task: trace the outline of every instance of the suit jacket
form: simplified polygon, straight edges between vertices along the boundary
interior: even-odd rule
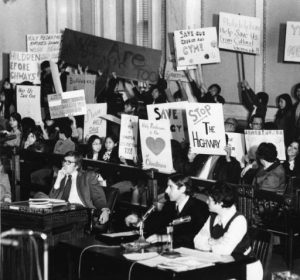
[[[145,231],[148,236],[155,233],[158,234],[166,234],[166,228],[173,220],[178,218],[187,216],[191,216],[191,221],[183,224],[174,226],[173,238],[175,247],[185,246],[184,247],[194,248],[193,240],[195,236],[200,230],[203,226],[207,219],[209,215],[207,204],[195,198],[190,197],[184,206],[181,212],[177,214],[175,202],[166,202],[163,208],[160,212],[155,212],[146,220],[145,225]]]
[[[93,208],[100,209],[107,207],[107,203],[105,194],[103,189],[100,185],[97,179],[95,172],[87,171],[89,172],[78,171],[78,173],[76,181],[77,191],[80,198],[85,207],[89,208]],[[67,177],[65,177],[60,183],[60,187],[57,189],[52,188],[49,194],[49,198],[54,198],[61,199]]]

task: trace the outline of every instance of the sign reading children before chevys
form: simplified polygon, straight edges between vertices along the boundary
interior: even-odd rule
[[[139,120],[140,137],[142,153],[143,163],[143,169],[149,169],[153,168],[157,169],[161,172],[165,172],[169,173],[174,171],[173,166],[172,160],[171,143],[170,124],[168,120],[153,121],[143,120]]]
[[[34,84],[39,84],[40,82],[40,68],[39,64],[41,59],[40,54],[23,52],[12,51],[10,54],[10,81],[11,83],[15,83],[17,84],[26,81],[32,82]]]
[[[17,85],[17,110],[20,114],[22,118],[27,117],[29,117],[35,120],[36,124],[42,125],[43,124],[42,120],[40,100],[40,86],[33,86]]]
[[[41,53],[47,53],[49,56],[49,60],[52,60],[56,62],[58,61],[59,53],[61,38],[61,34],[28,34],[27,37],[27,50],[28,52]]]
[[[86,140],[92,135],[97,135],[100,137],[105,137],[106,133],[107,121],[101,118],[101,116],[106,114],[107,112],[107,103],[99,103],[97,104],[86,104],[86,114],[84,117],[84,139]]]
[[[285,148],[284,141],[284,135],[283,130],[245,130],[245,138],[247,154],[251,155],[255,153],[258,147],[262,142],[271,143],[275,145],[278,153],[277,158],[280,160],[286,160]]]
[[[155,121],[165,120],[169,120],[170,122],[170,127],[171,135],[172,139],[176,140],[180,143],[186,140],[184,126],[186,127],[188,125],[184,125],[183,114],[185,109],[185,105],[189,103],[185,101],[183,102],[175,102],[165,103],[159,104],[147,105],[147,110],[148,120]]]
[[[176,53],[177,66],[186,66],[198,64],[220,63],[220,56],[217,41],[217,33],[215,27],[208,27],[206,28],[193,29],[174,31],[174,38]]]
[[[258,18],[233,14],[228,13],[220,12],[219,21],[219,48],[227,49],[242,52],[254,54],[260,54],[260,19]]]
[[[121,114],[121,126],[119,142],[119,157],[123,157],[126,159],[133,160],[137,155],[137,146],[138,124],[138,117],[136,116],[129,115],[125,114]]]
[[[67,63],[74,65],[81,65],[88,66],[89,70],[98,71],[99,69],[103,72],[111,73],[116,72],[118,76],[127,79],[143,81],[148,81],[152,83],[156,82],[158,78],[158,70],[160,65],[161,55],[161,51],[144,47],[128,44],[99,37],[75,31],[69,29],[65,29],[62,39],[60,54],[60,58]]]
[[[53,119],[65,117],[70,116],[85,115],[86,113],[86,106],[84,90],[78,90],[76,91],[64,92],[60,94],[50,94],[46,97],[48,97],[48,101],[50,113],[51,118]]]
[[[287,22],[286,29],[286,35],[285,46],[284,59],[285,61],[289,61],[300,62],[300,22]]]
[[[225,133],[223,111],[222,104],[200,103],[189,103],[186,107],[186,112],[190,145],[191,149],[191,152],[201,154],[221,155],[225,155],[224,147],[226,146]]]

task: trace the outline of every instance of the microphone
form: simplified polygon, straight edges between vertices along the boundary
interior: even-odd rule
[[[143,216],[142,218],[142,222],[143,222],[147,219],[150,214],[156,210],[156,205],[153,204],[147,211]]]
[[[19,246],[19,242],[17,240],[9,239],[1,239],[0,241],[0,245],[7,246],[11,246],[15,247]]]
[[[174,219],[170,224],[171,226],[175,226],[180,224],[187,223],[191,221],[191,216],[186,216],[176,219]]]

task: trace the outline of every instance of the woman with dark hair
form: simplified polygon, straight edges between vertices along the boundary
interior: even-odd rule
[[[3,81],[2,86],[0,93],[0,115],[1,117],[3,112],[3,118],[8,119],[11,112],[15,110],[15,104],[16,99],[15,92],[11,83],[10,83],[8,78],[7,78]]]
[[[42,132],[40,128],[36,126],[31,128],[27,131],[26,137],[23,137],[26,139],[24,143],[24,149],[26,149],[30,151],[39,152],[45,152],[49,149],[47,149],[42,137]]]
[[[10,132],[6,131],[5,131],[8,137],[9,136],[14,137],[14,139],[9,140],[4,143],[5,146],[15,147],[19,147],[20,146],[22,133],[21,132],[21,116],[19,113],[15,112],[11,114],[9,119],[9,123],[11,130]]]
[[[286,151],[287,157],[286,161],[283,164],[283,166],[285,170],[286,176],[290,176],[291,177],[296,176],[300,176],[300,155],[299,157],[300,143],[297,141],[292,141],[289,146],[288,146]]]
[[[295,85],[293,91],[293,95],[296,100],[296,102],[293,106],[292,115],[292,122],[294,126],[294,139],[298,139],[300,135],[300,83],[299,83]]]
[[[113,135],[107,135],[105,139],[101,149],[99,153],[98,159],[101,160],[114,163],[120,163],[120,160],[118,154],[118,142],[117,138]]]
[[[5,171],[4,166],[4,158],[0,157],[0,203],[3,202],[11,202],[11,188],[9,179],[8,175]]]
[[[100,160],[100,157],[99,157],[102,143],[101,138],[97,135],[91,135],[88,140],[87,145],[87,150],[88,148],[87,155],[86,155],[88,159],[99,160]]]

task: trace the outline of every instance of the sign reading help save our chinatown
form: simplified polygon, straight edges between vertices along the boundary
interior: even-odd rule
[[[101,116],[106,115],[107,111],[107,103],[99,103],[97,104],[86,104],[87,112],[84,118],[84,139],[86,140],[92,135],[97,135],[100,137],[105,137],[106,133],[107,121],[101,118]]]
[[[186,66],[198,64],[220,63],[220,56],[218,47],[217,42],[217,33],[215,27],[208,27],[206,28],[193,29],[174,31],[174,39],[176,51],[177,66],[181,67]]]
[[[171,143],[170,125],[169,121],[165,120],[160,120],[159,122],[153,121],[143,120],[139,120],[139,124],[141,145],[143,162],[143,168],[148,169],[155,168],[161,172],[165,172],[169,173],[174,171],[173,166],[172,160]]]
[[[54,94],[50,94],[46,97],[48,97],[48,101],[51,119],[61,118],[64,117],[70,116],[85,115],[86,113],[86,106],[84,90],[76,90],[78,91],[62,92],[64,93]]]
[[[227,49],[242,52],[254,54],[260,54],[260,19],[258,18],[227,13],[221,12],[219,18],[219,48]]]
[[[300,62],[300,22],[287,22],[286,29],[285,51],[284,55],[284,59],[285,61],[289,61]]]
[[[202,103],[190,103],[186,105],[186,112],[190,145],[191,149],[191,152],[201,154],[222,155],[226,154],[224,150],[226,143],[223,112],[222,104]]]
[[[133,160],[137,155],[137,146],[138,124],[138,117],[136,116],[129,115],[125,114],[121,114],[121,126],[119,144],[119,157],[123,157],[126,159]]]
[[[158,78],[158,70],[160,65],[161,55],[161,51],[124,43],[103,38],[75,31],[69,29],[65,29],[62,39],[60,59],[72,65],[78,65],[88,66],[89,70],[97,71],[100,70],[104,73],[109,73],[116,72],[118,76],[127,79],[145,81],[156,82]]]

